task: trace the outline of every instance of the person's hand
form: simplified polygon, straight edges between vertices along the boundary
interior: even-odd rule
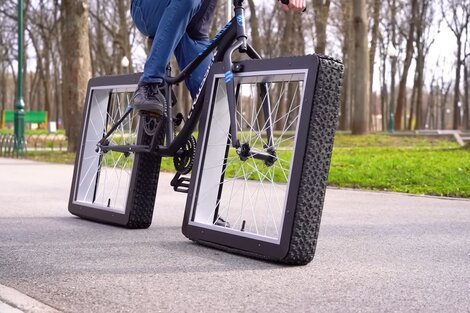
[[[302,12],[305,10],[306,6],[306,0],[282,0],[284,1],[279,1],[280,6],[283,10],[290,11],[298,12]]]

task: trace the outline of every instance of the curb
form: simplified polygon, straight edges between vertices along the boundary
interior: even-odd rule
[[[59,313],[61,312],[28,296],[14,289],[0,284],[0,312],[11,313]]]

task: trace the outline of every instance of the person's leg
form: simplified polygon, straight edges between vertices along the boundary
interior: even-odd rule
[[[141,81],[148,82],[162,82],[165,74],[166,68],[175,49],[186,31],[186,28],[194,14],[196,13],[200,6],[202,0],[170,0],[161,17],[160,22],[156,31],[150,53],[144,67],[144,72]],[[145,0],[153,2],[158,0]]]
[[[153,38],[155,35],[159,24],[163,14],[166,8],[169,4],[171,0],[134,0],[131,7],[131,16],[136,27],[144,36]]]
[[[164,12],[170,1],[171,0],[133,0],[131,6],[131,16],[137,28],[142,34],[148,38],[153,38],[155,35],[159,24]],[[160,112],[164,112],[165,108],[165,100],[156,83],[157,82],[142,82],[141,80],[131,102],[135,109]]]
[[[201,53],[209,46],[209,40],[193,40],[186,32],[182,38],[175,50],[175,56],[177,60],[179,66],[181,70],[183,69]],[[200,86],[205,75],[209,67],[212,57],[211,53],[191,74],[186,81],[186,84],[190,92],[193,99],[195,98],[199,91]]]
[[[131,13],[137,27],[143,34],[149,37],[154,37],[153,43],[148,57],[144,67],[144,71],[140,79],[139,86],[133,98],[133,102],[134,108],[141,110],[156,111],[163,112],[165,107],[165,103],[164,98],[158,86],[163,83],[166,67],[169,62],[171,56],[184,33],[189,22],[200,6],[201,0],[136,0],[132,7]]]

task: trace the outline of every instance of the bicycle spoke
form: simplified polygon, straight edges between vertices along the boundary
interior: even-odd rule
[[[261,160],[250,157],[242,161],[231,145],[227,153],[227,143],[230,144],[229,125],[226,124],[226,117],[213,116],[208,131],[217,135],[208,139],[205,145],[209,156],[203,163],[202,170],[208,174],[202,177],[201,184],[209,184],[204,187],[205,194],[199,193],[196,206],[204,209],[204,220],[199,221],[212,226],[214,219],[221,218],[229,223],[231,231],[238,231],[246,234],[276,239],[280,239],[287,192],[294,145],[296,138],[295,131],[299,122],[299,115],[301,108],[301,82],[293,80],[294,75],[286,75],[283,81],[278,82],[260,83],[252,82],[241,85],[235,119],[238,138],[241,144],[247,144],[252,151],[261,151],[269,148],[276,152],[276,158],[273,164],[268,166]],[[225,87],[222,82],[217,88],[217,100],[226,95]],[[270,103],[269,116],[265,116],[267,109],[262,106]],[[261,84],[264,84],[266,92],[261,93]],[[213,179],[218,175],[224,179]],[[270,133],[273,140],[268,137]]]
[[[119,210],[124,210],[126,203],[127,188],[130,182],[131,172],[134,161],[134,153],[126,155],[122,153],[111,151],[104,153],[100,150],[90,149],[82,156],[82,171],[79,182],[79,200],[85,202],[98,206],[108,208]],[[91,131],[85,139],[85,142],[92,146],[98,142],[120,119],[127,110],[127,101],[132,93],[112,92],[109,96],[109,101],[104,101],[103,93],[98,97],[98,91],[92,96],[91,111],[95,118],[89,118],[88,123]],[[107,145],[111,146],[116,145],[135,144],[137,138],[136,134],[137,124],[136,119],[138,116],[135,112],[131,112],[116,128],[107,138]]]

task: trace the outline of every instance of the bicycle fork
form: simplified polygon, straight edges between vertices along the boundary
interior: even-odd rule
[[[265,163],[266,166],[272,166],[277,159],[276,152],[274,148],[274,142],[272,128],[271,108],[267,83],[261,84],[261,95],[264,120],[263,128],[265,129],[267,137],[267,143],[264,147],[264,152],[251,146],[247,143],[242,143],[238,140],[237,131],[236,117],[237,101],[240,85],[237,86],[237,92],[235,92],[236,88],[234,78],[234,72],[240,72],[244,69],[238,64],[232,64],[232,53],[237,49],[241,49],[245,43],[243,40],[238,40],[226,53],[223,61],[224,77],[226,87],[230,118],[230,137],[232,146],[235,148],[240,160],[245,161],[250,158],[261,160]]]

